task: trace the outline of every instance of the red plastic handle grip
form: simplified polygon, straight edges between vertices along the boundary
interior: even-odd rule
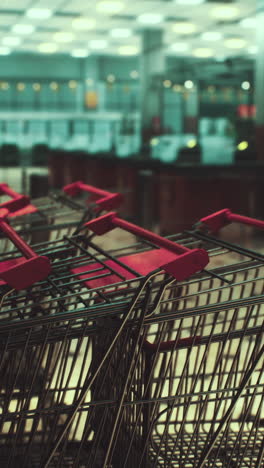
[[[10,187],[5,183],[1,183],[0,186],[0,195],[7,195],[11,197],[12,198],[19,198],[21,195],[16,192]]]
[[[117,227],[119,227],[125,230],[143,238],[151,242],[157,246],[168,250],[177,254],[181,254],[190,252],[191,250],[181,245],[175,243],[154,233],[120,218],[119,218],[115,212],[111,212],[87,223],[86,222],[86,226],[93,230],[96,234],[101,235]]]
[[[10,187],[5,183],[1,183],[0,186],[0,195],[6,195],[10,197],[12,199],[0,204],[0,208],[5,209],[6,209],[11,213],[22,209],[30,203],[30,200],[28,196],[23,195],[19,194],[16,192]]]
[[[114,212],[111,212],[86,223],[85,226],[92,230],[96,235],[101,235],[117,227],[122,228],[151,242],[162,249],[165,249],[173,254],[168,263],[162,263],[166,260],[161,261],[162,266],[159,263],[159,268],[161,268],[178,280],[181,281],[202,270],[208,264],[209,260],[208,253],[202,249],[195,249],[191,250],[181,245],[175,243],[169,240],[149,231],[119,218]],[[161,249],[161,260],[164,258],[164,254]]]
[[[96,201],[96,204],[105,210],[110,210],[119,207],[122,202],[124,198],[122,194],[118,193],[111,193],[107,191],[98,188],[91,185],[87,185],[80,181],[78,181],[68,185],[63,188],[64,192],[73,197],[77,195],[82,191],[101,197],[100,199]]]
[[[225,226],[233,222],[237,223],[241,223],[247,225],[262,229],[264,229],[264,221],[232,213],[230,209],[225,209],[214,213],[200,220],[200,223],[207,226],[212,232],[216,232]]]
[[[17,289],[17,290],[26,288],[39,281],[47,277],[51,270],[50,262],[48,258],[43,256],[38,256],[25,242],[8,223],[6,219],[9,213],[9,211],[5,209],[0,209],[0,229],[11,241],[15,245],[25,258],[8,261],[0,263],[0,277],[13,288]]]

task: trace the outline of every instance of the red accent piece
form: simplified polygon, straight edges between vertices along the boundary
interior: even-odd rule
[[[120,265],[116,264],[114,260],[108,260],[105,262],[106,268],[105,268],[99,263],[90,264],[79,267],[72,270],[73,274],[79,274],[81,279],[89,279],[84,284],[89,288],[93,288],[106,287],[112,284],[119,283],[123,283],[119,276],[109,272],[108,267],[113,269],[127,280],[135,279],[136,276]],[[166,262],[170,262],[176,259],[174,254],[162,249],[157,250],[152,250],[141,253],[121,257],[117,258],[120,262],[136,271],[141,275],[146,275],[162,266]],[[108,276],[96,279],[92,279],[96,275],[104,275],[108,273]],[[101,270],[95,273],[91,272],[101,268]]]
[[[200,222],[205,225],[213,232],[217,232],[223,227],[233,222],[245,224],[251,226],[262,229],[264,229],[264,221],[240,215],[233,213],[228,209],[224,209],[206,217],[201,219]]]
[[[157,352],[163,352],[170,351],[174,349],[184,348],[190,346],[199,344],[201,340],[201,336],[194,336],[196,337],[192,337],[182,338],[178,340],[167,341],[159,343],[150,343],[148,340],[144,341],[143,348],[145,351],[149,351],[153,353]]]
[[[24,216],[29,214],[34,213],[38,211],[37,207],[31,204],[30,204],[24,208],[20,209],[19,210],[12,213],[9,213],[9,218]]]
[[[78,195],[82,190],[102,198],[96,201],[96,203],[101,208],[108,211],[112,209],[116,208],[122,203],[124,198],[122,194],[118,193],[111,193],[107,191],[100,189],[90,185],[85,184],[80,181],[78,181],[68,185],[63,188],[64,192],[73,197]]]
[[[223,209],[223,210],[218,211],[208,216],[201,219],[200,218],[200,223],[201,223],[207,226],[212,232],[216,232],[226,225],[228,225],[230,222],[228,218],[227,213],[231,210],[227,209]]]
[[[16,192],[5,183],[1,183],[0,186],[0,195],[6,195],[12,198],[12,199],[0,204],[0,208],[6,208],[9,212],[9,216],[18,216],[30,213],[37,211],[37,208],[29,204],[30,200],[28,196],[22,195]]]
[[[48,276],[51,270],[50,262],[48,258],[43,256],[35,256],[34,258],[26,259],[21,259],[13,266],[9,265],[7,269],[4,261],[0,266],[0,278],[6,283],[14,289],[19,290],[29,287],[35,283],[44,279]]]
[[[5,219],[8,215],[8,210],[2,209],[0,212],[0,229],[12,242],[21,252],[25,258],[16,259],[9,261],[0,263],[0,278],[10,286],[18,290],[23,289],[47,277],[51,270],[50,260],[44,256],[38,256],[14,230],[10,225],[9,227],[7,220]]]
[[[239,117],[244,118],[254,118],[256,115],[256,107],[257,106],[253,105],[242,104],[238,106],[237,111]]]

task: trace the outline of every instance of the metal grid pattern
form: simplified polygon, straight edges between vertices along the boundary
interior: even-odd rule
[[[159,269],[142,278],[120,258],[155,248],[152,244],[141,242],[107,253],[84,234],[40,244],[34,249],[52,259],[53,271],[47,280],[19,293],[11,292],[2,302],[0,321],[2,374],[1,393],[2,435],[0,441],[0,457],[5,466],[14,467],[19,459],[20,466],[132,467],[136,466],[147,467],[261,467],[263,462],[263,277],[263,255],[253,252],[198,232],[186,232],[171,239],[191,248],[204,247],[209,252],[210,262],[207,269],[186,281],[177,282]],[[120,272],[120,266],[133,277],[128,281]],[[14,253],[4,253],[0,262],[14,257]],[[84,267],[81,274],[75,272],[80,266]],[[6,292],[6,286],[1,286],[1,295]]]

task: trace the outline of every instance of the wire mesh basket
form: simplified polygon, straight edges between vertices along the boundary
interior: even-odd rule
[[[111,213],[88,223],[87,228],[100,235],[118,226],[136,234],[139,239],[138,243],[108,252],[101,248],[84,233],[37,245],[36,255],[49,261],[52,267],[43,273],[44,277],[25,285],[13,284],[13,279],[0,273],[0,292],[3,298],[0,313],[1,373],[1,421],[0,458],[2,466],[15,467],[133,467],[263,467],[263,384],[263,255],[221,240],[201,229],[196,229],[165,239],[124,221]],[[0,259],[0,272],[8,266],[19,265],[19,256],[5,252]]]
[[[12,190],[7,184],[0,184],[0,195],[5,197],[4,202],[0,206],[9,210],[9,218],[12,225],[26,240],[29,243],[35,243],[53,239],[59,238],[63,235],[70,235],[77,231],[82,226],[84,222],[89,220],[103,212],[119,207],[123,200],[123,196],[118,193],[111,193],[93,186],[78,181],[66,186],[60,191],[55,191],[50,193],[45,197],[35,199],[31,202],[27,196],[21,195]],[[7,245],[1,242],[1,250],[6,249]]]

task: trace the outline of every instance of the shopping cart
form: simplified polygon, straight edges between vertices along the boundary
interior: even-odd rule
[[[38,245],[36,251],[38,255],[49,259],[52,268],[48,278],[22,290],[20,284],[14,283],[13,277],[0,276],[5,282],[0,285],[2,298],[0,316],[1,374],[1,422],[0,455],[1,465],[10,467],[69,466],[103,466],[107,448],[112,446],[108,439],[110,426],[114,435],[121,414],[123,403],[141,343],[145,316],[157,307],[169,284],[177,278],[182,279],[202,269],[208,261],[207,253],[199,249],[189,250],[157,236],[152,240],[163,249],[153,248],[150,252],[148,265],[144,254],[144,272],[138,267],[134,269],[120,259],[105,252],[91,241],[89,236],[80,234]],[[92,395],[103,396],[110,380],[115,377],[121,381],[113,389],[109,415],[106,420],[105,409],[99,399],[98,404],[90,399]],[[22,261],[12,253],[6,252],[0,257],[0,265],[8,265],[10,270]],[[98,421],[98,414],[104,413],[103,420]],[[120,361],[120,354],[126,358]]]
[[[35,243],[56,238],[60,238],[63,234],[70,235],[74,232],[87,221],[96,215],[97,216],[104,211],[109,211],[120,206],[123,200],[123,196],[119,193],[111,193],[93,186],[78,181],[64,187],[62,191],[52,192],[47,196],[30,201],[29,197],[19,194],[13,190],[6,184],[0,184],[0,196],[11,198],[3,202],[0,206],[9,210],[9,216],[12,226],[25,238],[28,243]],[[8,248],[1,244],[1,249]]]
[[[118,218],[113,212],[89,222],[87,227],[99,236],[116,227],[128,230],[140,238],[136,244],[106,253],[84,233],[38,245],[37,254],[48,258],[53,265],[49,277],[23,291],[9,293],[2,303],[0,314],[1,378],[1,406],[2,434],[0,440],[1,465],[11,467],[130,467],[262,467],[264,454],[263,433],[263,335],[263,256],[218,239],[204,231],[196,229],[165,239]],[[9,258],[6,252],[0,259],[3,263]],[[27,363],[28,373],[23,372]]]
[[[233,220],[264,229],[264,222],[236,215],[225,209],[200,221],[201,229],[184,233],[176,238],[182,245],[204,247],[210,255],[209,271],[205,269],[194,277],[179,278],[168,286],[159,303],[154,309],[148,308],[144,319],[145,325],[130,374],[118,420],[113,427],[102,427],[101,440],[110,440],[102,466],[125,467],[139,466],[144,467],[262,467],[264,460],[264,377],[263,370],[264,346],[263,339],[264,325],[263,288],[264,271],[263,264],[264,256],[216,238],[204,231],[211,230],[215,232]],[[116,373],[109,382],[105,380],[102,393],[94,392],[93,399],[103,406],[99,420],[109,417],[110,408],[115,400],[115,387],[121,384],[123,376]],[[98,235],[116,227],[122,227],[145,236],[145,232],[125,222],[112,213],[87,224]],[[121,261],[137,266],[139,258],[135,256],[133,263],[128,255]],[[116,367],[121,366],[120,362],[127,359],[121,351],[117,357]],[[101,346],[97,343],[97,353]]]

